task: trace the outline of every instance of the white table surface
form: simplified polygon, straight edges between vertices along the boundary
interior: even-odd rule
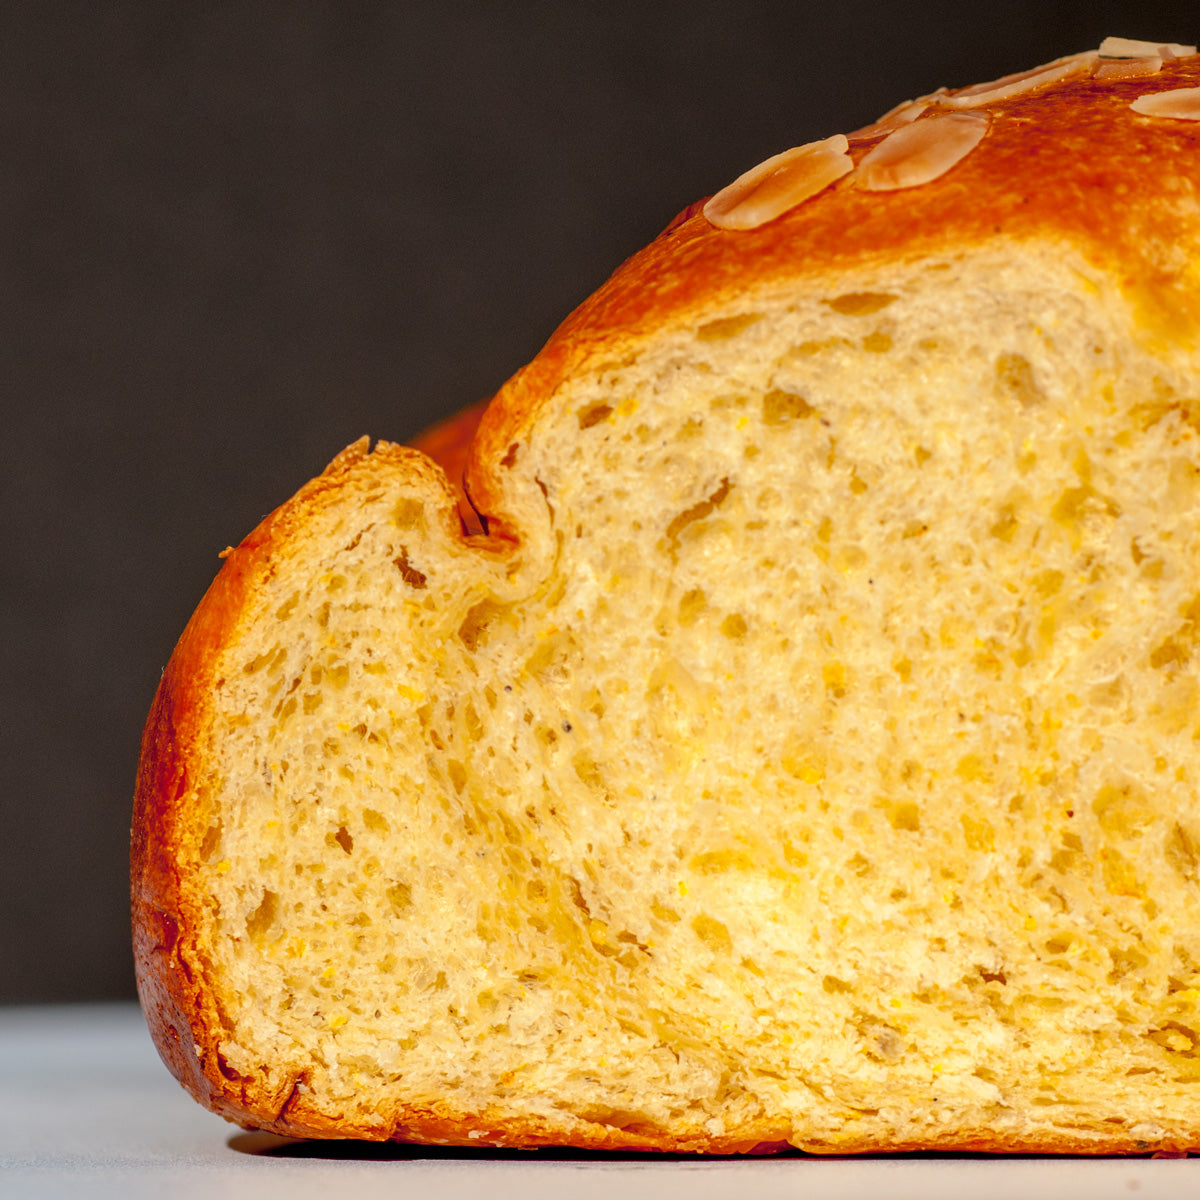
[[[132,1004],[0,1009],[0,1197],[10,1200],[32,1197],[189,1197],[305,1200],[341,1196],[501,1200],[589,1200],[593,1197],[661,1197],[820,1200],[857,1197],[897,1200],[1017,1200],[1200,1199],[1200,1159],[1085,1159],[950,1157],[696,1159],[533,1152],[504,1153],[293,1141],[241,1131],[198,1107],[169,1076],[149,1041],[139,1010]]]

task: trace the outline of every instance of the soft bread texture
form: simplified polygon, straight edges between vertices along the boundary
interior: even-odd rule
[[[734,1152],[795,1147],[823,1153],[924,1149],[1106,1153],[1200,1149],[1200,210],[1200,123],[1132,111],[1139,95],[1200,85],[1200,61],[1167,53],[1150,73],[1075,71],[971,107],[989,122],[979,145],[921,186],[870,192],[850,173],[756,228],[719,229],[694,205],[580,309],[488,408],[466,454],[466,484],[485,533],[464,529],[446,473],[417,449],[355,444],[229,554],[165,671],[145,732],[133,837],[134,933],[141,997],[164,1060],[199,1100],[235,1121],[287,1134],[498,1145]],[[887,122],[847,141],[856,164],[890,131]],[[451,462],[465,441],[444,431],[429,446]],[[919,122],[954,104],[953,92],[918,105]]]

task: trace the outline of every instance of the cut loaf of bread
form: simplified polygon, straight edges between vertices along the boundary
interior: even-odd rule
[[[465,532],[446,473],[417,449],[356,443],[228,554],[166,670],[145,731],[132,847],[135,938],[141,996],[164,1060],[199,1100],[237,1122],[287,1134],[506,1146],[843,1152],[915,1149],[1118,1152],[1200,1149],[1200,127],[1200,61],[1186,48],[1112,45],[1032,74],[907,104],[868,130],[781,157],[680,218],[578,311],[489,407],[467,453],[466,484],[485,533]]]

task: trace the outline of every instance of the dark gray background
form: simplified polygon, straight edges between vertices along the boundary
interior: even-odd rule
[[[899,101],[940,86],[973,83],[1095,45],[1107,34],[1189,42],[1200,38],[1197,1],[804,2],[432,3],[106,3],[25,5],[0,3],[0,472],[3,501],[0,570],[0,1002],[111,998],[133,995],[127,924],[127,837],[140,727],[172,645],[219,564],[216,556],[361,433],[404,441],[431,421],[487,394],[537,351],[558,321],[681,208],[775,151],[866,123]]]

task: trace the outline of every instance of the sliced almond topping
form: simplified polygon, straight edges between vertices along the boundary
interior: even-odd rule
[[[848,140],[843,134],[797,147],[771,157],[742,175],[711,198],[704,207],[704,215],[712,224],[724,229],[741,230],[753,229],[774,219],[816,194],[852,170],[853,164],[848,154]]]
[[[1200,87],[1188,87],[1152,93],[1139,97],[1131,103],[1130,108],[1143,115],[1184,120],[1200,120]]]
[[[980,142],[990,125],[986,115],[971,113],[948,113],[928,117],[893,132],[867,154],[858,165],[858,177],[862,187],[871,191],[889,191],[917,186],[935,180],[964,158]]]
[[[1099,53],[1104,58],[1127,58],[1158,57],[1162,59],[1194,56],[1197,52],[1197,47],[1171,43],[1159,43],[1114,37],[1106,37],[1100,46]]]
[[[1157,55],[1152,57],[1128,58],[1101,60],[1096,67],[1093,77],[1099,80],[1116,81],[1127,79],[1146,77],[1157,73],[1161,70],[1164,60]]]
[[[999,100],[1017,97],[1090,70],[1098,57],[1096,52],[1092,51],[1060,59],[1031,70],[1006,76],[998,80],[961,89],[943,99],[942,103],[953,108],[973,108]]]
[[[890,110],[876,121],[855,131],[848,136],[853,140],[864,140],[887,133],[910,123],[928,109],[935,98],[930,97],[903,102]]]

